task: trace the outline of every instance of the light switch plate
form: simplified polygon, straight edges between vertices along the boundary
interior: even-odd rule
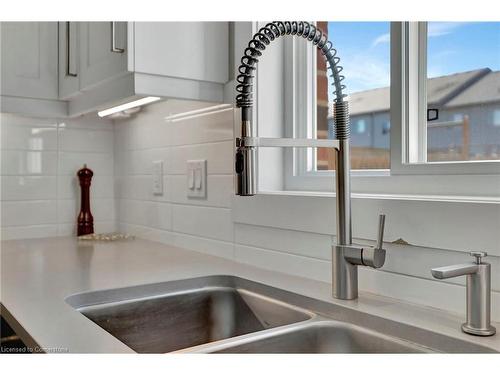
[[[163,163],[162,159],[157,161],[153,161],[153,166],[152,171],[153,177],[152,186],[153,194],[156,195],[163,195]]]
[[[205,199],[207,195],[207,160],[187,160],[187,197],[192,198]]]

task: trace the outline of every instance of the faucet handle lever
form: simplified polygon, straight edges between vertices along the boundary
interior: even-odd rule
[[[379,217],[379,224],[378,228],[377,241],[375,247],[371,247],[363,248],[361,254],[361,264],[367,266],[378,268],[382,267],[385,261],[386,251],[383,247],[383,242],[385,219],[385,215],[381,214]]]
[[[379,217],[379,222],[377,239],[376,248],[378,249],[382,249],[383,247],[384,228],[385,224],[385,214],[380,214]]]
[[[475,263],[477,264],[481,264],[482,262],[482,258],[487,256],[487,253],[485,252],[477,251],[473,251],[469,254],[474,257],[475,257]]]

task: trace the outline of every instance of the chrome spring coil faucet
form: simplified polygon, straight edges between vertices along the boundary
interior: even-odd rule
[[[341,299],[354,299],[358,297],[357,266],[362,265],[378,268],[383,265],[385,258],[385,251],[382,247],[384,221],[385,217],[381,214],[377,245],[371,248],[352,246],[350,183],[350,153],[349,144],[350,132],[348,103],[343,92],[346,86],[342,83],[344,77],[341,73],[343,69],[339,64],[340,60],[335,49],[324,33],[314,25],[304,21],[274,21],[263,27],[253,36],[244,52],[238,71],[236,104],[241,110],[241,137],[236,139],[235,171],[236,175],[236,194],[240,196],[254,196],[257,192],[256,147],[333,147],[336,151],[336,200],[337,244],[332,247],[332,296]],[[257,138],[252,121],[253,98],[252,94],[254,73],[258,59],[269,44],[280,36],[301,36],[315,45],[327,61],[332,74],[334,91],[334,122],[336,139],[332,140],[317,139]]]

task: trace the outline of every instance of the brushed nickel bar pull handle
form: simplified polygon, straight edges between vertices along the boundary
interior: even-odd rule
[[[124,48],[120,48],[116,46],[116,23],[117,22],[113,21],[111,23],[111,52],[116,53],[124,53],[125,51],[125,49]]]
[[[66,23],[66,76],[75,77],[79,76],[78,75],[75,71],[75,73],[71,72],[70,61],[71,63],[71,28],[70,23],[68,20]]]

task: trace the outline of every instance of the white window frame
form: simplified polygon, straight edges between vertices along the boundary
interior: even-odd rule
[[[500,161],[459,161],[427,163],[427,93],[426,89],[427,77],[427,22],[393,22],[391,26],[391,164],[391,174],[396,175],[427,174],[466,175],[489,174],[500,174]]]
[[[426,81],[426,48],[427,36],[426,23],[391,22],[391,115],[390,170],[352,170],[352,189],[353,193],[398,194],[422,194],[464,196],[499,197],[498,189],[492,189],[491,184],[497,187],[500,182],[500,161],[477,161],[426,163],[427,146],[426,141],[426,115],[427,109],[425,85]],[[286,136],[315,138],[316,98],[315,50],[313,46],[297,42],[297,38],[287,38],[285,46],[285,86],[285,132]],[[285,150],[284,181],[284,190],[315,191],[334,191],[334,171],[316,171],[314,167],[315,158],[310,157],[312,149]],[[346,84],[349,89],[349,72],[345,70]],[[342,59],[342,50],[338,54]],[[298,93],[304,93],[299,98]]]

